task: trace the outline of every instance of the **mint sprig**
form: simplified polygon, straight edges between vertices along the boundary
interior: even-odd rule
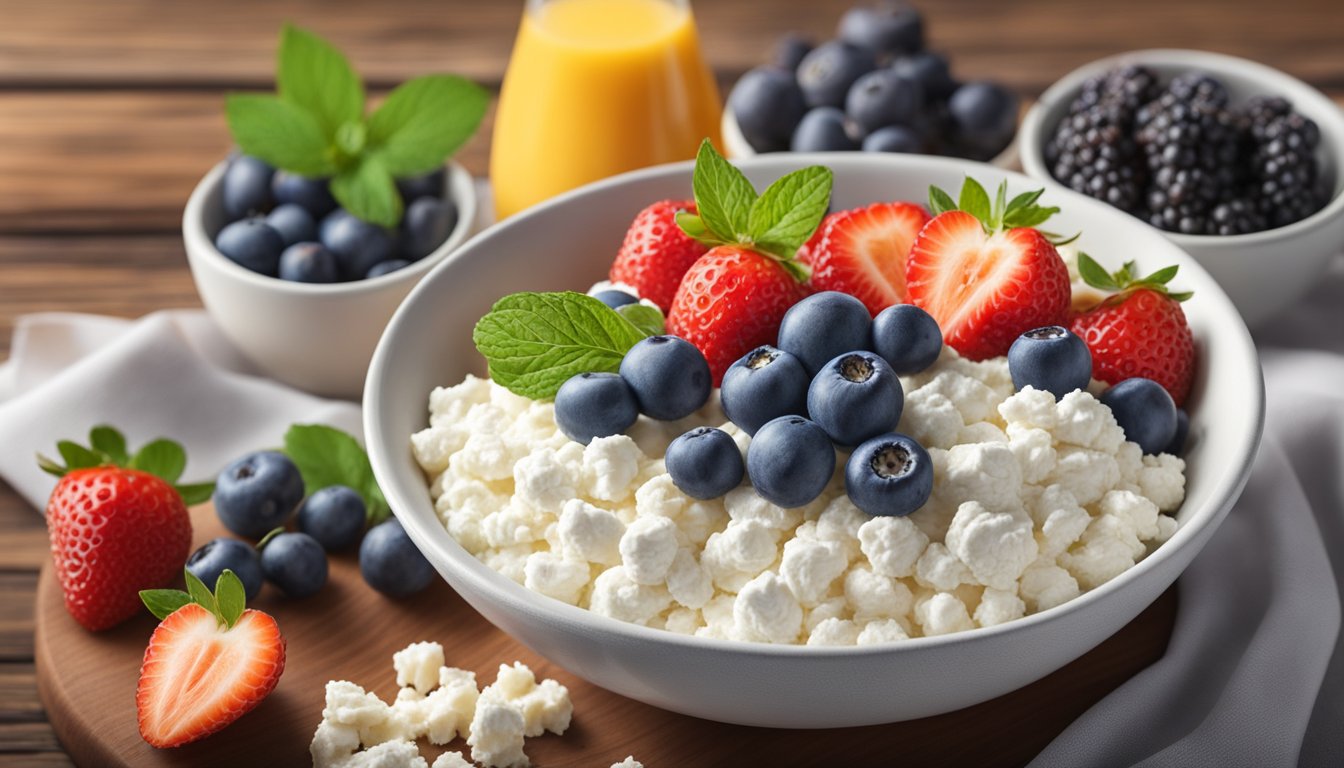
[[[1176,276],[1180,265],[1171,265],[1146,276],[1140,277],[1137,271],[1137,263],[1133,260],[1124,263],[1120,269],[1113,273],[1109,273],[1087,253],[1078,252],[1078,273],[1085,283],[1094,288],[1114,294],[1121,295],[1140,289],[1151,290],[1165,295],[1180,303],[1192,297],[1193,292],[1171,292],[1167,284]],[[1107,300],[1117,298],[1113,296]]]
[[[346,58],[337,48],[308,31],[288,24],[282,30],[276,70],[277,95],[229,93],[225,110],[231,133],[242,151],[281,169],[309,177],[331,177],[331,192],[339,203],[357,217],[388,228],[398,225],[405,207],[393,179],[427,173],[439,167],[476,132],[488,104],[488,92],[468,80],[454,75],[426,75],[399,85],[378,109],[366,117],[365,86]]]
[[[44,471],[59,478],[75,470],[107,466],[139,470],[156,476],[173,486],[188,507],[208,501],[213,494],[215,484],[211,482],[184,484],[177,483],[186,467],[187,455],[181,444],[165,438],[158,438],[146,444],[133,454],[128,451],[126,439],[120,431],[108,425],[99,425],[91,428],[88,447],[69,440],[58,441],[57,450],[65,465],[41,454],[37,456],[38,465]]]
[[[969,176],[964,180],[958,199],[954,200],[946,191],[931,185],[929,189],[929,206],[934,217],[949,211],[959,210],[971,214],[981,223],[988,235],[1016,228],[1037,228],[1061,210],[1057,207],[1037,205],[1037,201],[1043,193],[1043,189],[1022,193],[1007,201],[1007,181],[1001,182],[997,188],[993,203],[985,187]],[[1048,232],[1040,231],[1053,245],[1063,245],[1077,238],[1077,234],[1067,238]]]
[[[237,575],[229,569],[223,570],[217,579],[213,593],[198,577],[184,568],[184,575],[187,591],[168,589],[143,590],[139,592],[140,598],[150,612],[161,621],[184,606],[192,603],[199,604],[215,615],[220,624],[227,628],[235,626],[245,609],[245,588]]]
[[[615,311],[647,336],[662,335],[665,331],[665,319],[660,309],[643,303],[633,303],[617,307]]]
[[[651,315],[639,310],[615,311],[594,297],[574,292],[544,293],[523,292],[504,297],[474,326],[473,341],[488,363],[491,379],[515,393],[533,399],[552,399],[563,383],[574,375],[590,372],[617,372],[625,353],[640,340],[655,334]]]
[[[390,509],[373,473],[366,451],[353,436],[341,430],[325,425],[292,425],[284,436],[284,452],[296,465],[304,481],[306,494],[335,485],[344,485],[356,491],[363,498],[367,513],[366,519],[369,526],[377,525],[388,517]]]

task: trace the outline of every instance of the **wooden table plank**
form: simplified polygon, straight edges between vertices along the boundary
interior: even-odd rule
[[[34,652],[34,598],[37,582],[37,574],[33,572],[0,573],[0,663],[8,662],[27,663],[32,661]]]
[[[0,723],[15,722],[41,721],[45,720],[41,703],[37,695],[35,665],[31,662],[20,662],[16,663],[0,663],[0,702],[3,702],[3,710],[0,710]]]

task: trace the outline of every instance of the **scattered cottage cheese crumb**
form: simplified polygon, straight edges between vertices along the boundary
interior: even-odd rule
[[[618,763],[612,764],[611,768],[644,768],[643,764],[637,760],[632,756],[627,756],[625,759]]]
[[[475,768],[459,751],[449,751],[441,754],[434,762],[430,768]]]

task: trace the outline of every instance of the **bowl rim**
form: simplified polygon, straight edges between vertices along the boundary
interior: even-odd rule
[[[868,646],[810,646],[803,644],[773,644],[686,635],[618,620],[545,596],[511,580],[480,562],[453,539],[454,549],[443,550],[441,559],[458,577],[512,612],[543,615],[584,633],[614,635],[626,640],[670,644],[691,652],[717,651],[762,658],[807,659],[846,659],[941,647],[991,642],[1001,635],[1034,629],[1054,623],[1122,589],[1170,557],[1205,528],[1219,523],[1244,490],[1264,431],[1265,388],[1257,350],[1247,328],[1227,296],[1202,266],[1186,253],[1186,267],[1203,274],[1225,307],[1230,327],[1219,331],[1237,335],[1254,375],[1247,378],[1247,403],[1253,427],[1241,441],[1238,465],[1225,474],[1200,516],[1179,526],[1171,538],[1117,577],[1060,605],[998,625]],[[364,430],[372,468],[393,513],[421,552],[438,548],[413,520],[408,525],[395,510],[412,503],[401,487],[392,482],[394,461],[415,461],[406,445],[386,446],[379,443],[383,382],[397,329],[409,322],[410,308],[430,294],[432,280],[423,280],[405,297],[385,329],[369,365],[362,404]],[[661,175],[682,175],[689,181],[695,161],[684,161],[627,172],[574,189],[491,226],[474,236],[466,248],[459,249],[435,267],[436,272],[474,252],[485,252],[505,228],[522,226],[541,213],[627,183]],[[861,158],[852,152],[769,153],[735,162],[784,172],[803,165],[849,162],[942,165],[962,173],[980,171],[1013,178],[1020,184],[1036,184],[1039,180],[1022,173],[963,159],[893,153]],[[1049,191],[1075,206],[1092,209],[1096,216],[1122,217],[1126,224],[1158,231],[1103,202],[1062,187]]]
[[[1147,64],[1209,70],[1212,74],[1229,73],[1275,85],[1278,90],[1292,92],[1291,99],[1295,109],[1304,99],[1327,118],[1323,120],[1312,117],[1323,133],[1330,132],[1338,146],[1344,149],[1344,109],[1311,85],[1287,73],[1256,61],[1226,54],[1194,49],[1155,48],[1127,51],[1095,60],[1076,68],[1055,81],[1030,107],[1018,131],[1019,154],[1024,172],[1033,179],[1068,189],[1047,170],[1042,154],[1047,131],[1055,127],[1045,125],[1050,113],[1059,104],[1067,105],[1087,79],[1120,64]],[[1252,247],[1280,242],[1321,226],[1344,213],[1344,156],[1343,152],[1335,161],[1335,185],[1330,201],[1318,211],[1305,218],[1284,226],[1240,235],[1196,235],[1158,230],[1177,244],[1206,250],[1218,244]],[[1148,226],[1147,222],[1120,211]]]
[[[321,296],[340,297],[372,292],[401,283],[415,283],[468,238],[477,216],[478,204],[474,181],[470,173],[451,157],[443,164],[447,172],[445,185],[458,209],[458,221],[443,243],[425,256],[398,270],[373,278],[333,283],[308,283],[286,280],[257,273],[233,261],[219,252],[204,225],[205,212],[210,195],[219,187],[230,160],[226,158],[211,168],[193,189],[183,213],[182,225],[183,235],[189,251],[193,251],[217,269],[235,279],[252,286],[295,296]]]

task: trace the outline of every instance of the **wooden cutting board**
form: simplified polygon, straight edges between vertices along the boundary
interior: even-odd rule
[[[88,633],[65,613],[58,584],[49,564],[42,570],[36,604],[36,661],[40,695],[52,724],[71,757],[81,766],[300,766],[309,764],[308,744],[322,714],[324,685],[330,679],[350,679],[390,701],[398,692],[390,656],[411,642],[431,640],[444,644],[448,664],[476,671],[482,685],[493,681],[499,664],[522,660],[541,677],[553,677],[568,686],[576,709],[572,725],[563,736],[548,735],[527,741],[527,752],[537,766],[605,767],[631,753],[650,767],[744,765],[774,766],[840,764],[855,766],[950,764],[1023,765],[1088,706],[1163,654],[1175,611],[1175,592],[1171,590],[1134,622],[1086,656],[1041,681],[993,701],[942,716],[884,726],[822,731],[788,731],[725,725],[671,713],[609,693],[549,663],[481,618],[442,581],[409,601],[387,600],[363,583],[354,553],[332,558],[328,586],[316,597],[292,602],[268,585],[252,605],[275,616],[287,641],[287,667],[275,691],[258,708],[224,730],[200,742],[171,750],[157,750],[142,742],[137,730],[134,697],[143,650],[156,622],[147,612],[106,633]],[[207,505],[192,510],[196,546],[224,533],[211,508]],[[422,742],[422,753],[431,760],[445,749]],[[460,739],[446,748],[470,752]]]

